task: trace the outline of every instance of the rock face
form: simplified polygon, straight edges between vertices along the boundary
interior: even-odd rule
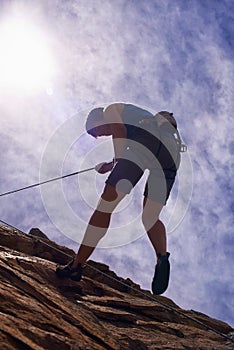
[[[43,235],[27,235],[0,225],[0,276],[1,280],[0,289],[0,342],[2,350],[22,349],[49,350],[109,350],[113,349],[124,350],[131,349],[135,350],[172,349],[201,349],[226,350],[234,348],[233,337],[233,329],[225,323],[211,318],[198,312],[182,310],[171,300],[162,296],[154,298],[150,292],[142,290],[130,280],[125,280],[117,276],[106,265],[90,261],[84,270],[84,276],[81,282],[60,279],[54,274],[56,263],[66,263],[74,253],[66,247],[62,247],[50,241]],[[226,335],[229,340],[203,326],[202,323]]]

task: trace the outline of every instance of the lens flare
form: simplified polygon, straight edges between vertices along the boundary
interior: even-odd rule
[[[0,58],[0,89],[3,91],[20,91],[22,92],[29,91],[33,92],[39,89],[43,89],[46,91],[52,91],[52,80],[55,70],[52,54],[50,51],[46,36],[38,27],[28,21],[19,19],[9,19],[0,24],[0,49],[1,53]]]

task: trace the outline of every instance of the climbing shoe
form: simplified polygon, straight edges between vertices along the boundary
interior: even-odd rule
[[[82,266],[80,263],[76,268],[72,268],[72,267],[74,260],[73,258],[67,265],[62,266],[58,265],[56,268],[56,274],[61,278],[69,278],[73,280],[74,281],[80,281],[82,276]]]
[[[158,256],[158,260],[155,268],[155,272],[152,283],[152,290],[153,294],[159,295],[164,293],[166,290],[168,286],[169,281],[170,269],[170,263],[168,259],[170,255],[171,254],[167,252],[165,256],[162,256],[160,253]]]

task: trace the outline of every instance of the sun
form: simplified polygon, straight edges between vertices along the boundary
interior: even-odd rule
[[[55,70],[54,60],[44,33],[32,23],[25,20],[13,19],[9,19],[0,24],[0,89],[3,91],[7,91],[34,92],[38,90],[43,89],[49,93],[51,93],[52,89],[51,85]]]

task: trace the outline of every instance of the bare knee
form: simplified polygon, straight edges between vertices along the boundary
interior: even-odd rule
[[[114,187],[107,184],[106,185],[101,196],[102,199],[109,202],[115,201],[118,198],[118,194],[115,188]]]
[[[146,231],[148,231],[155,226],[158,221],[160,221],[158,216],[153,215],[149,215],[147,214],[143,211],[142,216],[142,220],[143,226],[144,226]]]
[[[159,220],[161,224],[161,222],[159,219],[159,215],[161,211],[163,206],[162,204],[151,200],[147,198],[144,198],[143,206],[142,221],[143,224],[147,232],[154,227],[157,223]]]
[[[117,192],[115,188],[114,187],[107,184],[104,189],[103,194],[102,192],[101,198],[96,209],[99,211],[107,213],[112,213],[121,200],[124,198],[125,194],[123,193]]]

